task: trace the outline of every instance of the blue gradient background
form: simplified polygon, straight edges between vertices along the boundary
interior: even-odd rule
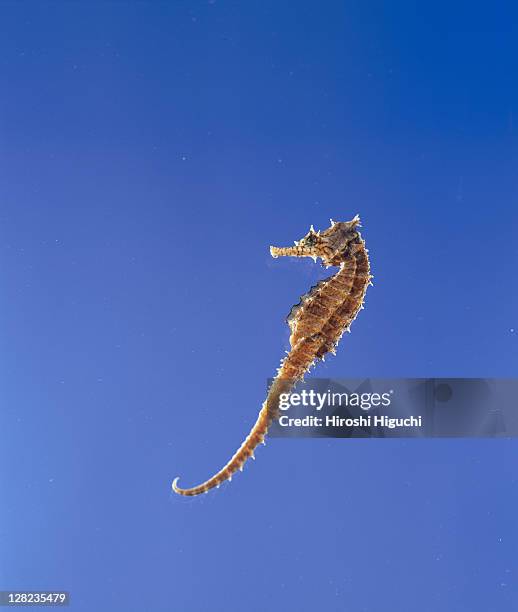
[[[69,589],[74,611],[296,611],[508,612],[518,609],[517,440],[272,440],[231,484],[199,499],[186,500],[170,494],[173,476],[186,486],[198,483],[229,458],[250,428],[289,340],[285,313],[323,272],[309,261],[270,260],[268,245],[292,243],[309,229],[361,213],[375,277],[366,306],[335,357],[318,366],[316,376],[517,376],[518,14],[515,3],[312,2],[302,1],[43,2],[0,3],[0,259],[1,297],[0,589]]]

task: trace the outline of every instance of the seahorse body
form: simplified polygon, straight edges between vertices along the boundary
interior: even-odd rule
[[[357,216],[349,222],[331,222],[331,226],[323,232],[316,232],[312,227],[306,236],[292,247],[270,247],[272,257],[287,256],[321,258],[324,267],[339,266],[338,272],[319,282],[292,308],[287,320],[291,331],[290,340],[291,350],[283,360],[260,411],[256,422],[249,434],[237,451],[223,468],[209,479],[196,487],[184,489],[177,486],[178,478],[174,480],[172,487],[175,492],[187,496],[194,496],[206,492],[231,478],[236,471],[241,470],[249,457],[254,458],[254,451],[259,444],[263,443],[269,428],[278,413],[279,396],[290,391],[296,382],[301,380],[314,363],[330,352],[334,353],[341,336],[347,331],[363,304],[365,294],[371,278],[368,252],[357,228],[361,222]]]

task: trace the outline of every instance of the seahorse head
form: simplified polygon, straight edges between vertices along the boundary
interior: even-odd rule
[[[339,265],[349,250],[351,245],[360,241],[360,235],[356,228],[360,225],[360,219],[357,214],[351,221],[345,222],[336,222],[331,219],[331,226],[323,231],[317,231],[311,226],[309,231],[300,241],[295,241],[295,245],[291,247],[270,247],[270,252],[273,258],[284,256],[303,257],[310,257],[314,259],[321,258],[323,266],[327,266]]]

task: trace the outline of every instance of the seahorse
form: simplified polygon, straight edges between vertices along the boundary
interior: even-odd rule
[[[305,375],[316,362],[323,359],[327,353],[335,353],[337,345],[344,332],[348,331],[363,304],[366,291],[371,279],[369,258],[365,243],[358,230],[360,219],[357,214],[350,222],[331,222],[331,226],[323,232],[315,231],[312,225],[307,234],[292,247],[270,247],[270,253],[275,258],[283,256],[301,257],[320,258],[324,267],[338,266],[336,273],[313,286],[291,310],[287,318],[290,329],[290,351],[283,360],[270,387],[255,424],[238,450],[221,470],[200,485],[185,489],[178,486],[178,477],[173,481],[172,488],[176,493],[187,496],[193,496],[204,493],[228,480],[239,470],[243,470],[244,464],[250,457],[255,458],[254,451],[259,444],[264,442],[271,423],[277,418],[280,395],[289,392],[297,382],[303,379]]]

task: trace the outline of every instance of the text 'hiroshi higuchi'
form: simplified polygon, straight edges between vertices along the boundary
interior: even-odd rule
[[[329,415],[325,417],[318,417],[311,414],[301,418],[287,416],[282,414],[279,418],[279,425],[282,427],[333,427],[344,428],[357,427],[362,428],[381,427],[391,429],[403,427],[413,427],[418,428],[422,427],[422,416],[412,416],[405,418],[392,418],[385,415],[381,416],[362,416],[353,418],[351,417],[340,417],[336,415]]]

